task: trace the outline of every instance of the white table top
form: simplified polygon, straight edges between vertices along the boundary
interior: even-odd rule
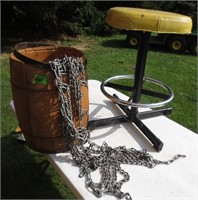
[[[129,182],[123,184],[122,189],[123,192],[129,192],[134,200],[145,200],[149,199],[156,200],[193,200],[197,199],[197,183],[198,179],[197,166],[197,135],[191,131],[164,116],[152,118],[143,120],[144,122],[153,133],[163,141],[164,145],[161,152],[156,152],[146,139],[132,123],[115,124],[116,125],[99,128],[91,132],[91,140],[100,145],[105,141],[112,147],[119,146],[133,147],[138,150],[143,149],[147,149],[149,153],[153,155],[154,158],[161,160],[167,160],[178,154],[183,154],[187,156],[186,158],[181,158],[170,165],[159,165],[152,169],[142,166],[122,165],[123,169],[129,173],[130,177]],[[97,199],[85,186],[85,177],[79,178],[79,169],[73,161],[69,153],[60,153],[56,154],[46,154],[47,158],[77,198],[82,199]],[[104,96],[100,90],[100,82],[95,80],[89,80],[90,120],[115,116],[121,114],[121,112],[117,107],[117,106]],[[112,200],[117,198],[111,196],[103,195],[101,199],[105,199]],[[99,179],[98,174],[94,174],[93,178],[96,183]],[[118,92],[119,97],[126,98],[126,97]],[[109,88],[108,91],[114,91],[113,89]]]

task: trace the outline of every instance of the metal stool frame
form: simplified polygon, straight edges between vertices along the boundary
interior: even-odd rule
[[[144,77],[149,41],[151,33],[149,32],[141,32],[140,42],[139,45],[137,55],[135,71],[135,75],[124,75],[112,77],[102,82],[101,86],[101,90],[104,94],[106,96],[114,102],[124,111],[125,115],[102,119],[96,120],[90,120],[88,124],[88,129],[92,130],[98,127],[108,125],[112,125],[117,123],[130,122],[134,123],[152,144],[155,150],[160,151],[163,146],[163,142],[151,132],[147,126],[142,122],[142,119],[163,115],[167,115],[171,114],[172,108],[163,108],[156,110],[151,110],[144,112],[139,112],[138,109],[140,107],[148,108],[161,107],[165,105],[170,102],[174,98],[174,94],[171,88],[170,88],[165,84],[157,80],[146,77]],[[114,88],[115,89],[121,89],[133,92],[128,101],[121,100],[116,94],[112,95],[108,94],[105,89],[105,86]],[[148,81],[158,85],[166,89],[169,93],[168,95],[160,93],[142,89],[144,81]],[[140,103],[141,94],[143,94],[163,99],[165,100],[159,103],[143,104]],[[123,78],[130,79],[134,79],[134,85],[131,87],[113,83],[110,83],[111,80],[125,79]]]

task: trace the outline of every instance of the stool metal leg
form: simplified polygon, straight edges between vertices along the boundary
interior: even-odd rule
[[[163,145],[162,141],[153,134],[148,128],[139,118],[135,117],[134,121],[133,121],[135,124],[142,132],[148,139],[153,145],[153,148],[157,151],[161,151],[161,150],[163,146]]]
[[[142,119],[138,116],[141,115],[137,110],[131,110],[125,106],[117,104],[126,114],[126,115],[130,116],[131,122],[133,122],[141,131],[146,137],[153,145],[153,148],[157,151],[161,151],[161,150],[163,146],[163,142],[152,133],[141,120]],[[144,119],[148,117],[150,117],[148,111],[143,113],[143,117]],[[153,117],[159,115],[159,112],[155,111],[151,114],[153,114]],[[160,112],[163,112],[163,109],[161,109]],[[115,95],[118,99],[118,96],[114,94],[114,97]],[[132,119],[131,116],[131,115],[133,115]],[[132,113],[133,112],[135,113]]]
[[[144,32],[142,32],[138,49],[137,60],[136,59],[135,75],[134,80],[133,95],[132,102],[137,103],[139,103],[141,95],[143,82],[144,75],[146,63],[147,54],[149,43],[150,35],[152,34],[149,32],[142,33]]]

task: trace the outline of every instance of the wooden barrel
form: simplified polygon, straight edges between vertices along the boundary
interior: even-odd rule
[[[63,119],[60,110],[60,98],[55,83],[55,76],[48,62],[56,58],[63,59],[64,55],[70,56],[79,57],[84,66],[86,65],[86,60],[82,52],[74,48],[69,47],[32,43],[19,43],[16,47],[13,53],[10,54],[10,71],[13,99],[19,124],[24,135],[27,145],[34,150],[45,153],[52,153],[65,152],[67,148],[63,137],[62,124]],[[82,125],[87,128],[88,120],[89,99],[88,96],[88,86],[82,85],[81,87],[82,97],[81,102],[83,111],[84,109],[88,113],[83,115]],[[77,127],[79,123],[78,116],[74,115],[74,122]],[[86,73],[79,77],[87,77],[86,68],[80,73]],[[66,76],[64,81],[68,81],[68,77]],[[74,95],[71,99],[75,98]]]

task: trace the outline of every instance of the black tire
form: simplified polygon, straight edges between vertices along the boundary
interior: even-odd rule
[[[139,32],[129,32],[127,35],[126,40],[128,47],[136,49],[137,48],[138,48],[139,43],[140,39],[140,35]]]
[[[189,48],[189,50],[193,55],[197,55],[197,42],[195,41],[192,43],[191,44]]]
[[[167,46],[168,50],[174,53],[181,53],[185,51],[186,49],[186,39],[184,37],[177,35],[172,35],[174,36],[170,36],[167,41]]]

